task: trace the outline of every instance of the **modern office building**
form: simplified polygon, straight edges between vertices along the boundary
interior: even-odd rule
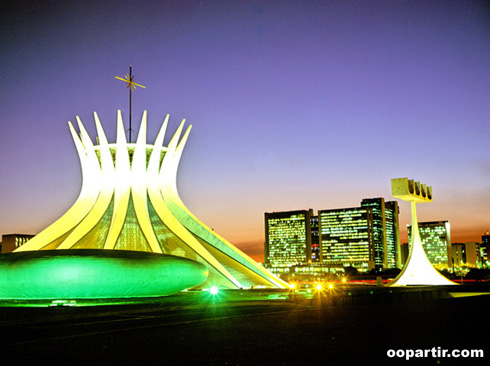
[[[373,211],[372,207],[355,207],[351,208],[347,208],[328,210],[322,210],[318,211],[320,238],[321,262],[325,265],[340,268],[352,266],[362,272],[368,271],[375,268],[376,260],[375,253],[373,223]]]
[[[466,260],[467,262],[465,244],[463,243],[452,243],[451,245],[452,257],[452,268],[455,269],[466,266]]]
[[[490,243],[490,233],[488,230],[486,233],[482,235],[481,240],[481,248],[480,246],[481,259],[483,267],[488,268],[490,267],[490,260],[488,256]]]
[[[409,255],[409,249],[410,247],[408,243],[402,243],[400,246],[400,252],[402,268],[404,266],[408,259]]]
[[[314,263],[319,263],[320,261],[320,252],[319,235],[319,231],[318,216],[313,216],[311,219],[311,262]]]
[[[295,265],[311,263],[312,251],[312,232],[311,228],[313,215],[313,209],[305,210],[265,213],[265,238],[264,253],[265,265],[274,273],[279,274],[289,272],[289,268]]]
[[[8,234],[2,236],[2,243],[1,252],[4,253],[10,253],[17,249],[27,242],[29,240],[34,237],[34,235],[22,234]]]
[[[465,243],[451,243],[452,257],[453,265],[455,269],[460,267],[473,268],[480,268],[482,264],[481,260],[480,249],[480,243],[474,242],[467,242]]]
[[[432,222],[419,222],[418,224],[422,245],[427,256],[432,265],[439,269],[443,269],[452,268],[452,255],[450,233],[450,225],[449,221],[434,221]],[[411,225],[407,226],[409,242],[411,242]]]
[[[400,267],[401,263],[399,229],[398,219],[399,211],[397,202],[385,202],[383,198],[362,199],[360,207],[347,208],[319,211],[320,243],[322,264],[334,266],[352,266],[361,271],[367,271],[373,269],[379,270]]]
[[[293,266],[312,273],[316,272],[329,273],[342,271],[344,267],[352,266],[360,271],[379,270],[391,268],[397,268],[401,266],[400,244],[398,220],[399,211],[397,202],[385,202],[383,198],[362,199],[361,207],[344,208],[318,211],[318,216],[313,216],[313,210],[292,211],[272,213],[265,213],[265,264],[275,274],[292,273],[287,269]],[[302,265],[310,266],[303,269]]]
[[[361,207],[370,207],[372,216],[373,245],[375,267],[379,269],[386,268],[387,266],[387,251],[386,228],[384,200],[383,198],[372,198],[370,199],[363,199],[361,202]]]
[[[399,226],[398,220],[399,214],[398,202],[394,201],[385,202],[384,198],[370,198],[361,200],[361,207],[372,207],[373,229],[373,234],[375,257],[375,265],[377,269],[386,268],[401,268]]]
[[[480,243],[476,242],[466,242],[465,244],[466,260],[467,267],[480,268],[482,264],[481,253],[481,247]]]
[[[401,245],[400,241],[399,220],[399,207],[398,202],[394,201],[386,201],[385,204],[385,223],[386,231],[385,231],[387,246],[386,257],[387,261],[386,268],[401,268]]]

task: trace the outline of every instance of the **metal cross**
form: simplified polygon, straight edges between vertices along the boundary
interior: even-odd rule
[[[145,88],[145,86],[138,84],[134,82],[134,77],[132,74],[132,65],[130,65],[130,73],[125,75],[125,78],[120,78],[122,77],[115,76],[116,79],[121,80],[127,83],[127,87],[129,90],[129,143],[131,143],[131,139],[132,127],[131,123],[132,101],[132,90],[135,90],[137,85],[138,86],[144,88]]]

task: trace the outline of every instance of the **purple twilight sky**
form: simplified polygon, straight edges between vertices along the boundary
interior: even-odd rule
[[[253,257],[261,261],[264,237],[264,212],[311,208],[315,210],[358,206],[362,198],[381,196],[391,200],[390,178],[410,177],[433,186],[434,203],[418,206],[419,221],[450,220],[452,241],[477,241],[490,226],[490,11],[483,1],[16,1],[2,8],[1,32],[0,193],[0,234],[38,232],[64,213],[74,203],[81,186],[81,169],[67,123],[79,115],[92,137],[96,138],[92,113],[97,110],[110,141],[115,141],[117,108],[128,123],[128,91],[114,76],[124,76],[132,63],[135,81],[147,87],[133,93],[133,126],[138,127],[143,110],[148,110],[149,138],[152,143],[167,112],[171,115],[167,141],[184,117],[193,127],[179,170],[178,186],[183,201],[198,218]],[[402,240],[406,240],[406,225],[410,220],[408,203],[400,201]]]

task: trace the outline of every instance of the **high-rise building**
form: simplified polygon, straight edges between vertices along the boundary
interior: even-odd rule
[[[449,221],[434,221],[432,222],[419,222],[418,224],[422,245],[427,256],[432,265],[440,269],[452,268],[452,255],[450,233],[450,226]],[[407,225],[409,242],[411,242],[411,225]]]
[[[375,257],[375,265],[377,269],[386,268],[401,268],[399,231],[398,220],[399,212],[398,203],[395,201],[384,202],[384,198],[366,198],[361,201],[361,207],[372,207],[373,229],[373,234]]]
[[[311,260],[312,236],[311,223],[312,225],[313,209],[308,210],[304,210],[281,212],[265,213],[265,245],[264,249],[265,255],[265,264],[272,272],[278,274],[289,271],[289,267],[299,264],[308,264]]]
[[[397,202],[385,202],[383,198],[362,199],[360,207],[326,210],[319,211],[319,217],[321,258],[322,264],[336,266],[352,266],[361,271],[375,269],[379,270],[401,266],[399,229],[398,224],[399,211]]]
[[[466,258],[466,262],[467,266],[476,268],[480,268],[482,263],[481,256],[480,247],[480,243],[476,242],[466,242],[465,244]]]
[[[334,267],[345,267],[352,266],[356,268],[360,271],[367,271],[375,268],[375,254],[373,224],[373,207],[355,207],[353,208],[347,208],[328,210],[322,210],[318,212],[319,221],[321,260],[322,264]]]
[[[465,244],[463,243],[453,243],[451,244],[452,256],[452,267],[456,269],[463,266],[466,266],[466,260],[467,262]]]
[[[384,198],[371,198],[361,200],[361,207],[371,207],[372,211],[373,244],[375,267],[379,269],[386,268],[387,266],[387,256],[384,254],[387,253],[386,230],[385,211]]]
[[[313,216],[311,219],[311,262],[314,263],[319,263],[320,261],[320,252],[319,235],[319,231],[318,216]]]
[[[400,243],[398,221],[399,211],[397,202],[385,202],[383,198],[362,199],[360,207],[325,210],[318,211],[318,216],[313,216],[313,210],[306,210],[270,213],[265,213],[265,264],[275,273],[280,274],[289,272],[285,269],[294,266],[311,264],[316,269],[322,267],[324,272],[335,272],[340,271],[347,266],[352,266],[361,271],[378,270],[401,267]]]
[[[34,237],[34,235],[24,234],[8,234],[2,236],[2,243],[1,252],[4,253],[10,253],[17,249],[27,242],[29,240]]]
[[[402,267],[406,265],[404,264],[407,262],[409,255],[409,248],[410,248],[408,243],[404,243],[400,245],[400,254]]]
[[[456,270],[459,267],[468,267],[477,268],[481,267],[480,243],[474,242],[467,242],[465,243],[451,243],[452,256],[453,266]]]
[[[488,230],[486,233],[482,235],[481,240],[482,240],[480,249],[481,255],[481,259],[482,263],[485,268],[488,268],[489,266],[488,250],[490,245],[490,233]]]
[[[387,246],[387,268],[401,268],[401,246],[400,242],[399,219],[399,209],[398,202],[394,201],[385,202],[385,209],[386,231],[385,231]]]

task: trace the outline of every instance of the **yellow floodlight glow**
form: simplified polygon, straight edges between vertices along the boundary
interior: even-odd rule
[[[320,291],[324,288],[323,287],[321,284],[317,284],[316,286],[316,290],[319,291]]]
[[[329,290],[331,290],[335,287],[334,286],[331,282],[328,286]]]

